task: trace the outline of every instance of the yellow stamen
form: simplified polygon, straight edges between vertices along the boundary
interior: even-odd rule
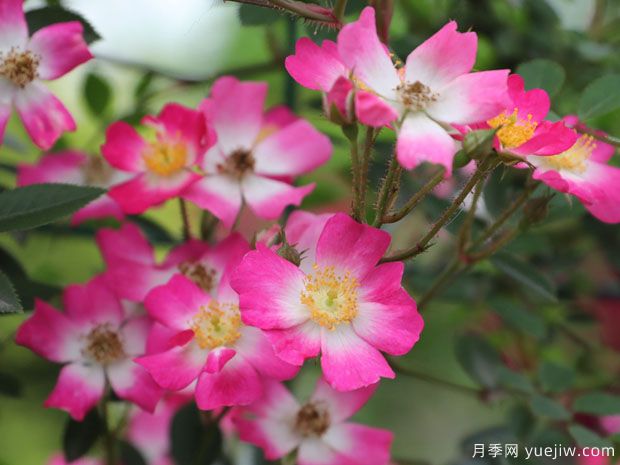
[[[531,139],[537,127],[538,123],[532,120],[532,115],[528,114],[527,119],[518,119],[518,110],[516,107],[511,115],[504,112],[486,122],[493,128],[499,128],[497,135],[504,148],[512,148],[520,146]]]
[[[241,318],[238,306],[233,304],[222,303],[212,300],[207,307],[202,306],[193,318],[190,326],[193,331],[199,346],[203,349],[212,349],[223,346],[229,346],[236,342],[240,335]]]
[[[563,153],[553,156],[543,157],[545,164],[557,170],[565,170],[572,171],[576,173],[582,173],[587,169],[586,161],[591,157],[593,150],[597,147],[593,137],[588,135],[582,135],[573,146]]]
[[[170,176],[175,174],[182,170],[186,164],[188,152],[186,144],[181,141],[175,141],[157,140],[149,145],[142,155],[147,167],[151,172],[160,176]]]
[[[333,266],[320,268],[316,263],[313,267],[316,273],[306,275],[305,288],[300,297],[301,302],[309,309],[312,319],[317,323],[333,331],[338,324],[351,322],[358,314],[358,299],[357,290],[359,286],[357,279],[351,276],[350,272],[346,272],[342,275],[337,275]]]

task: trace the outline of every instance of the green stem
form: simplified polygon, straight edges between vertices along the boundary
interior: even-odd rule
[[[396,364],[392,359],[388,362],[394,371],[400,374],[427,382],[431,384],[437,385],[462,392],[471,395],[481,395],[484,391],[478,388],[463,385],[447,380],[442,379],[431,375],[419,372],[419,371]]]
[[[201,218],[200,230],[200,234],[201,240],[205,241],[209,241],[211,239],[219,221],[217,217],[207,211],[203,211]]]
[[[374,146],[376,138],[379,132],[379,129],[375,129],[371,127],[367,127],[366,130],[360,169],[360,177],[359,181],[360,185],[360,208],[364,221],[366,218],[366,207],[368,184],[369,165],[372,155],[372,150]]]
[[[337,0],[335,5],[333,8],[333,15],[341,22],[343,21],[347,4],[347,0]]]
[[[390,160],[385,177],[384,178],[378,193],[375,209],[375,217],[373,223],[373,227],[379,227],[382,225],[382,221],[390,202],[389,202],[391,195],[389,194],[397,189],[394,185],[394,181],[398,175],[400,167],[394,155]]]
[[[108,399],[108,395],[106,394],[102,400],[100,406],[101,413],[104,430],[104,449],[105,465],[117,465],[116,442],[117,440],[116,433],[112,427],[111,429],[109,424]],[[105,392],[109,392],[109,388],[107,388]]]
[[[361,187],[362,181],[362,161],[360,155],[360,151],[358,137],[358,128],[356,123],[351,125],[343,126],[342,131],[349,141],[350,145],[350,151],[352,175],[352,192],[351,215],[356,221],[362,221],[363,214],[362,211],[362,191]]]
[[[439,184],[444,180],[445,168],[441,168],[438,172],[407,201],[400,210],[386,215],[382,218],[382,223],[394,223],[401,220],[403,218],[409,213]]]
[[[487,157],[482,163],[463,188],[459,194],[442,215],[433,225],[429,231],[414,245],[407,249],[397,252],[392,255],[384,257],[381,262],[401,261],[415,256],[425,251],[429,246],[430,242],[447,222],[451,220],[467,196],[479,182],[483,180],[489,172],[493,170],[500,162],[494,157]]]
[[[320,5],[292,0],[226,0],[263,7],[287,11],[305,19],[314,21],[332,27],[339,28],[343,25],[328,9]]]
[[[191,237],[191,228],[189,218],[186,201],[183,199],[179,199],[180,213],[182,221],[183,232],[183,236],[184,240],[189,240]]]
[[[580,132],[591,136],[600,141],[605,143],[616,147],[620,147],[620,139],[606,134],[602,134],[596,131],[589,128],[581,127],[577,130]]]
[[[458,241],[458,247],[459,253],[462,253],[466,248],[471,238],[471,232],[475,218],[479,199],[483,191],[484,183],[480,181],[475,187],[471,205],[463,224],[459,232]]]

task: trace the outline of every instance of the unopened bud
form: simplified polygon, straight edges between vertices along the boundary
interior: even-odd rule
[[[471,158],[468,155],[464,150],[459,150],[456,154],[453,160],[453,170],[461,168],[465,166],[471,162]]]
[[[467,133],[464,137],[462,145],[463,145],[463,150],[470,159],[480,159],[488,155],[493,149],[494,138],[497,130],[495,129],[488,130],[474,130]]]
[[[296,266],[300,266],[303,256],[303,252],[299,252],[293,245],[286,243],[288,242],[283,242],[280,248],[278,249],[277,253],[279,256],[292,263]]]

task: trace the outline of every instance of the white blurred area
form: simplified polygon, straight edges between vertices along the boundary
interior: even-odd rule
[[[547,0],[547,3],[551,6],[558,16],[563,27],[568,30],[583,31],[587,30],[591,23],[595,13],[596,7],[596,0]]]

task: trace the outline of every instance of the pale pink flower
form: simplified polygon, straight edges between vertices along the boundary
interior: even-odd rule
[[[386,465],[389,461],[393,434],[389,431],[346,421],[365,404],[375,391],[376,385],[345,393],[333,390],[326,382],[320,379],[310,399],[301,405],[282,384],[274,382],[269,384],[262,399],[254,404],[235,413],[234,420],[241,439],[262,448],[268,460],[275,460],[297,450],[296,464],[301,465]]]

